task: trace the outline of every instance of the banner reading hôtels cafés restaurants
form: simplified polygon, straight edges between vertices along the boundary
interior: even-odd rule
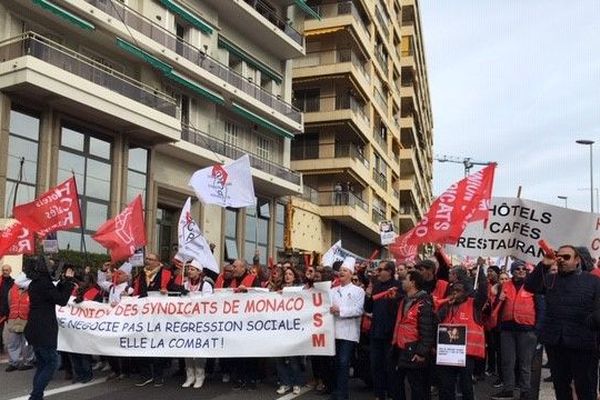
[[[125,296],[117,306],[93,302],[75,304],[71,301],[66,307],[57,307],[57,319],[59,324],[58,349],[75,353],[135,357],[263,357],[305,355],[334,355],[333,316],[329,313],[330,303],[328,287],[316,283],[314,289],[293,291],[280,293],[259,291],[244,293],[234,293],[230,290],[217,292],[209,296],[155,297],[137,298]]]
[[[576,246],[587,246],[593,258],[600,256],[600,215],[568,209],[538,202],[516,198],[497,197],[492,199],[490,211],[490,217],[486,227],[480,222],[469,224],[454,247],[447,244],[446,248],[449,253],[466,256],[487,256],[491,257],[510,256],[532,263],[537,263],[543,255],[537,242],[542,239],[555,249],[564,244],[570,244]]]

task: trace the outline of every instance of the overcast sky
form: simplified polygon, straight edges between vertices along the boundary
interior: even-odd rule
[[[594,146],[594,187],[600,188],[600,62],[600,0],[559,1],[555,0],[462,0],[456,1],[420,0],[420,5],[434,122],[434,154],[471,158],[477,161],[498,161],[494,191],[494,196],[516,196],[518,185],[522,186],[522,197],[557,205],[564,205],[564,200],[557,199],[558,195],[568,196],[568,207],[590,211],[590,192],[589,146],[575,144],[575,139],[589,139],[598,141]],[[464,171],[462,164],[434,162],[434,194],[438,195],[453,182],[462,178]]]

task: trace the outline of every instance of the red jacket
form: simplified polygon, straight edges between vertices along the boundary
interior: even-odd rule
[[[415,342],[419,340],[418,321],[419,312],[421,303],[415,300],[408,310],[406,314],[403,314],[404,304],[404,298],[400,303],[398,311],[392,344],[401,349],[407,349],[409,343]]]
[[[501,315],[501,322],[512,321],[521,325],[535,326],[536,320],[536,315],[534,298],[534,294],[525,290],[524,285],[523,284],[519,290],[517,290],[512,280],[503,285],[502,290],[506,293],[506,297],[503,303]]]
[[[20,319],[24,320],[28,320],[30,306],[29,295],[27,290],[20,290],[14,283],[9,292],[9,306],[10,310],[8,320]]]

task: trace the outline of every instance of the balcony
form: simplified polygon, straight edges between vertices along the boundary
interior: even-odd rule
[[[278,15],[273,11],[273,7],[260,0],[244,0],[247,4],[255,10],[272,24],[281,30],[293,40],[301,46],[304,46],[304,38],[302,34],[291,27],[289,23],[285,21],[282,17]]]
[[[243,76],[210,56],[204,51],[194,46],[132,9],[118,1],[110,0],[85,0],[85,1],[109,15],[125,22],[128,27],[140,33],[189,61],[218,78],[270,108],[282,114],[297,123],[302,123],[302,116],[300,111],[277,96],[265,90],[258,85],[249,81]]]
[[[324,28],[329,28],[341,26],[350,25],[354,28],[360,38],[361,44],[366,51],[371,37],[368,29],[359,11],[352,1],[341,1],[343,2],[318,5],[311,7],[321,16],[322,20],[318,21],[307,16],[305,23],[304,30],[307,31]]]
[[[321,122],[324,120],[330,120],[334,121],[353,118],[353,117],[344,111],[350,111],[356,116],[359,123],[358,126],[365,131],[369,126],[369,121],[364,108],[365,106],[354,97],[350,95],[336,95],[332,96],[325,96],[302,99],[303,100],[296,100],[295,105],[297,107],[305,113],[305,123],[316,122]]]
[[[369,183],[364,180],[369,172],[369,163],[359,151],[354,144],[343,143],[331,144],[313,145],[293,145],[291,151],[292,166],[295,170],[300,171],[307,175],[317,174],[326,171],[333,173],[340,171],[347,171],[353,173],[355,179],[361,181],[365,186]]]
[[[312,52],[307,53],[306,57],[294,60],[294,78],[302,78],[318,76],[333,75],[352,72],[356,76],[357,80],[363,87],[363,92],[368,93],[370,81],[369,75],[366,69],[366,61],[360,57],[354,49],[348,48],[340,48],[327,51]]]
[[[383,15],[382,17],[381,12],[378,5],[375,8],[375,12],[376,18],[378,22],[386,40],[388,40],[390,35],[389,36],[389,32],[388,25],[392,24],[391,23],[390,21],[385,21]]]
[[[386,78],[388,74],[388,70],[387,57],[376,48],[374,51],[375,57],[377,60],[379,65],[383,71]]]
[[[374,86],[373,93],[376,102],[381,109],[381,112],[382,110],[384,116],[387,116],[388,112],[388,105],[387,98],[375,87]]]
[[[374,181],[385,191],[387,191],[387,180],[385,175],[384,175],[380,172],[374,169],[372,172],[372,176]]]
[[[264,172],[270,175],[278,177],[295,185],[301,185],[301,175],[298,173],[275,163],[248,152],[248,150],[236,146],[214,136],[209,133],[198,130],[188,125],[182,124],[181,139],[185,141],[207,149],[213,152],[224,156],[231,159],[236,159],[246,154],[249,154],[251,166],[256,169]]]
[[[98,113],[106,115],[107,123],[114,123],[115,130],[127,120],[130,129],[132,124],[143,130],[153,131],[152,135],[169,136],[171,141],[179,138],[179,112],[175,99],[127,75],[123,74],[34,32],[27,32],[17,37],[0,42],[0,90],[13,86],[10,91],[16,92],[22,90],[28,94],[43,98],[42,94],[37,92],[54,92],[54,97],[60,96],[63,104],[74,102],[69,111],[75,113]],[[122,122],[110,121],[116,117]],[[29,90],[28,85],[37,88]],[[62,103],[54,100],[56,104]]]
[[[380,222],[386,220],[386,215],[382,211],[375,209],[377,208],[372,208],[372,212],[371,214],[372,218],[372,222],[378,225],[379,225]]]

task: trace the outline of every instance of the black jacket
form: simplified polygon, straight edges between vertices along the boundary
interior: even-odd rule
[[[420,291],[415,295],[414,302],[419,302],[418,327],[420,337],[418,342],[414,344],[415,353],[423,357],[427,358],[431,356],[435,343],[437,324],[437,319],[433,310],[433,300],[431,296],[424,291]],[[405,310],[398,310],[399,313],[403,313]],[[406,297],[405,302],[408,300]]]
[[[398,298],[382,299],[373,302],[372,296],[365,296],[364,311],[372,314],[372,319],[370,337],[374,339],[392,339],[394,328],[398,307]],[[400,283],[393,278],[385,282],[378,282],[373,286],[372,295],[384,292],[393,287],[398,288],[398,295],[401,291]]]
[[[33,347],[51,347],[56,349],[57,345],[58,324],[57,323],[55,305],[65,306],[69,299],[74,288],[74,284],[66,281],[60,281],[56,287],[48,275],[45,274],[33,280],[29,286],[30,310],[28,321],[24,333],[27,340]]]
[[[11,288],[15,280],[11,277],[5,278],[0,277],[0,320],[3,317],[8,317],[9,313],[8,295]]]
[[[547,345],[559,345],[567,348],[581,350],[597,350],[597,337],[596,328],[591,314],[600,309],[600,279],[586,272],[578,270],[570,274],[563,275],[559,274],[549,275],[546,267],[541,262],[526,279],[525,288],[532,293],[545,295],[546,307],[540,333],[540,342]]]

